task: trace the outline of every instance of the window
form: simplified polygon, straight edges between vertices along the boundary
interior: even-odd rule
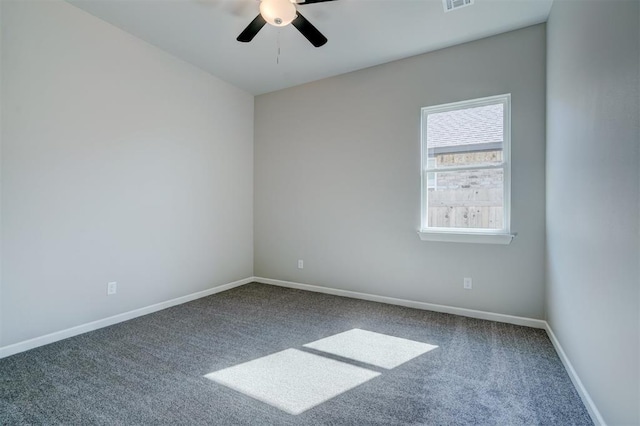
[[[422,113],[422,222],[419,234],[422,240],[499,243],[508,244],[513,237],[510,233],[510,94],[423,108]]]

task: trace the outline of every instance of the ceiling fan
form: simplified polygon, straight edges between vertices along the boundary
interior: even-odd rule
[[[256,17],[242,32],[236,39],[241,42],[249,42],[253,39],[266,23],[268,23],[274,26],[281,27],[291,24],[299,30],[301,34],[309,40],[315,47],[319,47],[323,45],[327,42],[327,38],[302,15],[297,10],[296,5],[301,5],[317,3],[336,0],[305,0],[299,3],[294,0],[260,0],[260,12]]]

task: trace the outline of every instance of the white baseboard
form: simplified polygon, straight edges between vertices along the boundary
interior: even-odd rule
[[[254,277],[254,281],[261,283],[322,293],[390,304],[425,310],[451,314],[468,317],[518,325],[542,329],[546,329],[546,321],[542,320],[469,309],[429,303],[376,295],[332,288],[299,283],[258,277]]]
[[[546,331],[573,384],[581,398],[595,426],[606,426],[606,423],[586,389],[563,349],[560,343],[553,332],[550,325],[546,322]]]
[[[204,297],[240,286],[254,281],[253,277],[249,277],[244,279],[218,286],[209,289],[173,299],[113,316],[52,333],[20,342],[0,348],[0,359],[41,346],[71,337],[145,315]]]

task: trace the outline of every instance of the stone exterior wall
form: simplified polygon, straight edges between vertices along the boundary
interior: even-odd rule
[[[474,171],[445,173],[439,173],[436,178],[436,188],[439,190],[447,189],[470,188],[502,188],[502,174],[501,170],[478,170]],[[436,155],[436,161],[437,167],[444,167],[463,166],[471,164],[477,164],[488,165],[502,162],[502,151],[485,151],[481,152],[466,152],[450,154],[442,154]]]

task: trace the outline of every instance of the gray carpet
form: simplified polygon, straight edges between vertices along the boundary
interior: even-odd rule
[[[365,424],[492,425],[592,425],[586,410],[544,331],[530,328],[270,286],[254,283],[0,360],[0,424],[128,424],[306,424],[361,425]],[[304,344],[356,328],[439,346],[390,370],[370,368],[382,374],[301,414],[292,415],[203,377],[207,374],[291,348],[312,352]]]

